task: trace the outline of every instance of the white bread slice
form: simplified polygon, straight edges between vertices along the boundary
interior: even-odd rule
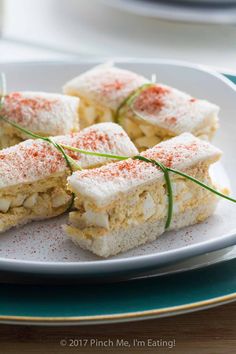
[[[37,134],[45,136],[52,136],[65,135],[79,130],[79,98],[58,94],[39,92],[29,92],[24,91],[20,92],[13,92],[7,95],[5,98],[3,107],[0,112],[3,116]],[[29,138],[28,136],[5,122],[0,120],[0,148],[6,148]]]

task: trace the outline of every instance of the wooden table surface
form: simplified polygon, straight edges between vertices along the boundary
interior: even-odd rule
[[[196,354],[236,354],[236,302],[219,307],[194,313],[167,318],[129,323],[89,326],[59,327],[39,327],[27,326],[5,325],[0,325],[0,353],[28,354],[41,353],[47,354],[50,353],[105,353],[109,352],[114,353],[174,353],[183,354],[187,353]],[[169,348],[161,346],[161,342],[166,345],[169,343]],[[74,347],[70,346],[73,342]],[[156,347],[152,346],[157,343]],[[125,342],[128,347],[125,347]]]

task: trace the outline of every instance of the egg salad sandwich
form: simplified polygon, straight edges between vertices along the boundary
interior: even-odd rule
[[[127,70],[121,69],[111,65],[104,65],[106,64],[94,68],[86,72],[66,83],[63,90],[66,94],[80,97],[81,101],[80,108],[80,116],[81,126],[87,126],[96,122],[103,121],[114,121],[121,124],[135,144],[141,151],[151,147],[162,141],[181,134],[185,132],[189,132],[198,137],[209,140],[212,138],[218,126],[218,119],[219,107],[205,100],[195,98],[186,93],[171,87],[158,83],[154,83],[140,75]]]
[[[90,170],[74,172],[68,179],[68,189],[76,195],[74,204],[76,209],[69,214],[69,224],[64,227],[67,234],[77,245],[92,252],[101,257],[108,257],[155,240],[159,236],[166,230],[166,221],[169,208],[168,203],[167,183],[162,170],[153,164],[133,158],[123,160]],[[141,157],[158,161],[167,167],[181,171],[203,182],[209,186],[213,185],[209,172],[209,166],[220,158],[221,152],[209,143],[188,133],[184,133],[178,136],[163,142],[140,154]],[[215,194],[186,178],[171,171],[170,175],[173,197],[173,210],[171,222],[169,223],[168,230],[174,230],[203,221],[213,213],[217,204],[217,198]]]
[[[80,98],[80,119],[81,128],[100,122],[114,121],[114,116],[117,109],[128,96],[139,88],[139,87],[148,82],[146,78],[130,71],[113,66],[112,63],[105,63],[105,64],[97,66],[73,79],[66,83],[63,88],[63,92],[68,95],[71,95]]]
[[[125,105],[119,110],[118,120],[140,150],[144,150],[153,146],[160,142],[181,134],[187,132],[205,140],[211,140],[213,137],[218,127],[218,117],[219,109],[216,105],[204,100],[194,98],[186,93],[166,85],[160,84],[156,84],[145,88],[137,97],[131,98],[130,105]]]
[[[49,218],[63,213],[72,204],[72,196],[70,192],[66,190],[66,181],[71,172],[67,163],[61,152],[51,144],[40,139],[31,139],[22,142],[17,145],[4,149],[0,151],[0,233],[14,226],[27,223],[31,220]],[[128,156],[134,156],[138,151],[120,126],[113,123],[101,123],[83,130],[83,131],[65,136],[54,137],[53,141],[58,144],[62,144],[82,149],[104,153],[117,154],[128,154]],[[77,163],[84,169],[100,166],[111,161],[111,159],[95,156],[91,156],[65,150],[70,158]]]
[[[79,98],[58,94],[39,92],[13,92],[5,96],[3,105],[0,109],[0,115],[5,117],[13,122],[18,124],[30,130],[34,133],[44,136],[50,136],[65,135],[79,130]],[[0,120],[0,149],[14,145],[28,138],[29,137],[20,131],[2,120]]]

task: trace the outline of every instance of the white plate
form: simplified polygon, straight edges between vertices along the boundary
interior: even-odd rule
[[[152,270],[147,272],[141,273],[137,276],[132,277],[132,279],[137,279],[157,277],[164,276],[172,274],[176,274],[203,268],[213,265],[232,260],[236,258],[236,246],[226,248],[216,251],[198,256],[192,257],[191,258],[173,265]]]
[[[197,23],[226,24],[236,24],[236,12],[235,1],[225,1],[224,6],[218,2],[213,5],[211,0],[209,5],[205,3],[208,1],[198,2],[188,1],[187,3],[174,1],[174,2],[153,0],[100,0],[108,5],[121,10],[138,15],[156,18],[166,20]]]
[[[0,270],[41,274],[74,275],[78,277],[87,277],[120,274],[133,276],[152,269],[156,269],[167,266],[194,256],[201,255],[228,247],[236,243],[236,205],[221,199],[215,214],[204,223],[175,232],[169,232],[165,234],[156,241],[107,260],[102,260],[91,254],[78,248],[62,233],[61,225],[67,221],[67,215],[45,221],[32,223],[23,227],[14,229],[1,235],[0,246]],[[221,127],[214,142],[225,152],[221,164],[216,164],[214,168],[217,180],[228,186],[231,179],[232,194],[236,196],[236,163],[235,159],[236,141],[235,137],[236,95],[235,86],[227,79],[220,74],[209,72],[198,66],[164,60],[120,60],[119,66],[130,69],[150,77],[153,73],[157,74],[158,81],[171,85],[188,92],[194,96],[207,99],[218,104],[221,108]],[[83,63],[79,62],[20,63],[0,64],[0,70],[6,73],[9,90],[40,90],[60,92],[62,84],[67,80],[93,66],[95,62]]]

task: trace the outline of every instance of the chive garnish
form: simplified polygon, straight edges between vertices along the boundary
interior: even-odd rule
[[[154,83],[146,83],[142,85],[129,95],[124,100],[119,106],[116,111],[114,115],[114,120],[116,123],[120,123],[120,113],[122,109],[126,106],[131,106],[133,102],[140,94],[143,91],[147,88],[154,86]]]
[[[155,74],[152,74],[151,82],[150,83],[146,83],[142,85],[139,87],[126,98],[125,98],[116,111],[114,115],[114,118],[115,122],[121,125],[122,125],[121,118],[121,114],[120,114],[122,110],[125,106],[129,107],[132,113],[137,117],[143,120],[143,119],[147,118],[144,116],[134,108],[134,101],[139,97],[142,92],[151,87],[155,87],[156,86],[155,81],[156,81],[156,77]]]
[[[91,151],[89,151],[81,149],[74,147],[69,146],[67,145],[61,144],[62,147],[69,150],[81,153],[86,155],[95,156],[101,157],[110,158],[121,160],[125,160],[131,157],[128,156],[124,156],[109,154],[103,153],[99,153]]]
[[[153,159],[149,159],[139,155],[140,156],[136,156],[132,159],[136,159],[149,163],[151,163],[156,166],[160,168],[163,172],[166,183],[168,200],[168,212],[165,227],[166,230],[170,225],[172,219],[173,209],[173,195],[172,186],[169,174],[168,168],[160,162],[157,161]]]
[[[236,203],[236,199],[235,199],[224,194],[211,187],[197,179],[187,174],[176,169],[174,169],[167,167],[168,171],[172,172],[188,179],[204,188],[217,195],[232,202]]]
[[[197,179],[187,174],[176,169],[171,168],[166,166],[159,161],[153,159],[149,159],[141,155],[136,155],[131,158],[137,160],[143,161],[147,163],[150,163],[161,169],[164,175],[167,190],[168,200],[168,210],[166,223],[164,228],[166,229],[170,226],[172,218],[173,212],[173,196],[172,185],[169,173],[170,172],[174,173],[188,179],[204,188],[209,191],[217,195],[234,203],[236,203],[236,199],[228,196],[209,186]],[[76,169],[81,170],[81,167],[66,153],[64,149],[73,151],[88,155],[109,158],[116,159],[122,161],[132,157],[126,156],[121,156],[112,154],[93,152],[62,144],[60,144],[54,141],[53,138],[41,136],[36,134],[14,122],[1,115],[0,114],[0,119],[11,125],[22,132],[34,138],[40,139],[45,141],[52,145],[61,153],[70,169],[71,173]],[[116,120],[119,120],[119,114],[121,109],[126,105],[132,104],[133,100],[146,88],[154,84],[150,83],[142,86],[123,101],[116,112]],[[0,101],[0,110],[4,104],[4,100],[6,93],[6,83],[4,74],[1,74],[1,83],[2,91]],[[72,195],[72,202],[70,206],[73,204],[74,195]]]

